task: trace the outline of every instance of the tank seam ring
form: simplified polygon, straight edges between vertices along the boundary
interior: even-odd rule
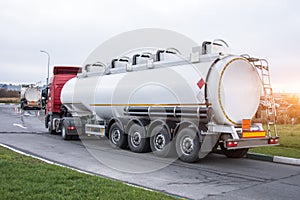
[[[224,73],[228,66],[233,62],[237,60],[241,60],[246,61],[246,59],[242,58],[235,58],[231,60],[226,64],[221,73],[218,86],[218,100],[222,111],[227,120],[231,122],[232,124],[237,125],[238,125],[238,123],[234,121],[229,117],[225,111],[225,110],[222,103],[221,96],[221,84]]]

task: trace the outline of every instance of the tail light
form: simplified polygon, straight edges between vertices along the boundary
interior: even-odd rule
[[[66,128],[70,131],[71,130],[76,130],[76,127],[74,126],[68,126],[68,128]]]
[[[268,142],[268,144],[278,144],[278,138],[270,138]]]
[[[238,146],[238,142],[236,141],[227,141],[226,144],[227,147],[237,147]]]

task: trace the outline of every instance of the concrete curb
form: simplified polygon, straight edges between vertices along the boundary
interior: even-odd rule
[[[247,153],[246,157],[252,159],[266,161],[278,163],[284,164],[295,165],[300,166],[300,159],[292,158],[277,156],[272,156],[263,154],[253,153]]]

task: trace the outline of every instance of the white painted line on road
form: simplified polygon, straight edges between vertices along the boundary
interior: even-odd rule
[[[27,112],[24,112],[23,116],[28,116],[33,117],[37,116],[34,114],[30,114],[32,113],[25,111]]]
[[[274,156],[273,161],[274,162],[278,163],[282,163],[296,165],[300,165],[300,159],[290,158],[278,156]]]
[[[24,129],[26,129],[28,128],[20,124],[14,123],[13,126],[17,126]]]

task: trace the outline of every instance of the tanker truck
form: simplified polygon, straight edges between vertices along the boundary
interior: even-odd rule
[[[212,42],[203,42],[202,46],[192,48],[190,55],[180,55],[179,51],[173,48],[149,50],[145,52],[137,50],[111,60],[108,64],[98,62],[86,64],[80,73],[66,82],[62,88],[60,96],[62,104],[59,114],[49,114],[46,123],[51,131],[61,132],[63,139],[70,139],[72,135],[90,134],[108,138],[111,144],[120,148],[128,148],[134,152],[139,153],[152,151],[155,156],[166,157],[175,152],[183,162],[195,162],[217,148],[221,148],[222,152],[228,157],[235,158],[243,157],[249,149],[254,147],[278,145],[278,137],[276,127],[276,110],[270,82],[269,66],[266,60],[256,58],[246,55],[235,55],[227,52],[228,46],[226,42],[222,40]],[[267,120],[267,129],[263,128],[262,124],[253,121],[262,100],[267,106],[265,110]]]
[[[81,72],[81,67],[77,66],[54,66],[53,69],[53,76],[50,81],[50,82],[46,88],[42,90],[42,99],[46,102],[45,111],[45,127],[48,129],[50,134],[55,134],[55,133],[60,131],[59,128],[58,124],[56,122],[57,119],[62,119],[62,113],[61,109],[62,105],[60,97],[62,88],[67,81],[76,76],[78,72]]]
[[[34,109],[41,109],[41,92],[38,86],[33,85],[35,84],[31,84],[29,85],[23,85],[21,89],[21,98],[20,96],[21,109],[25,110]]]

